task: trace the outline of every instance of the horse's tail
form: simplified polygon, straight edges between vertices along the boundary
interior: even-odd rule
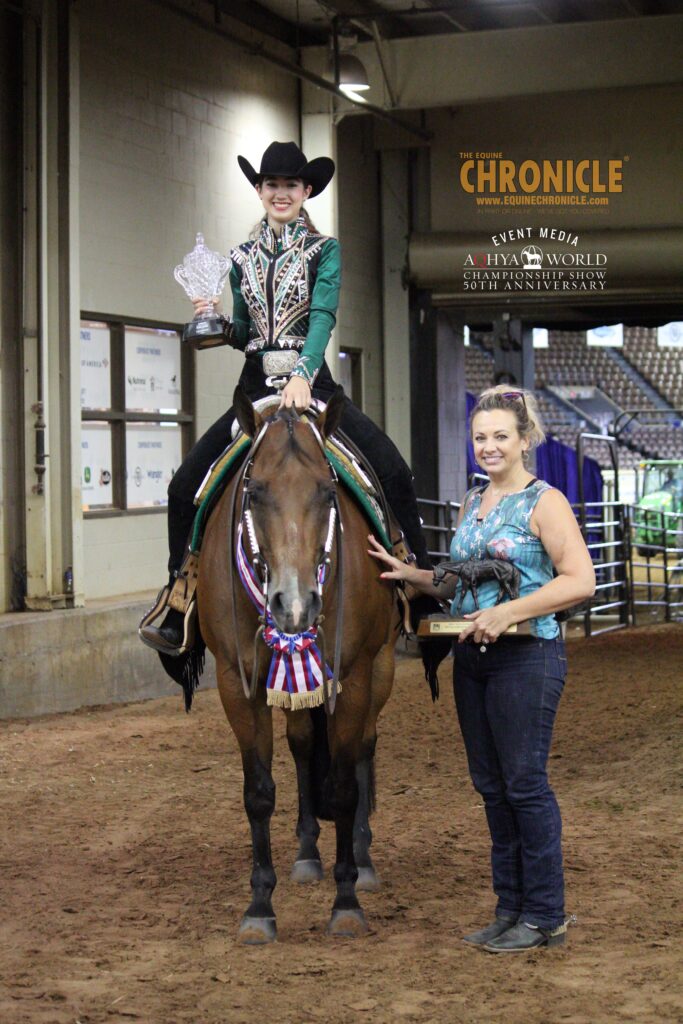
[[[438,671],[440,664],[450,654],[451,640],[427,640],[419,644],[421,657],[423,665],[425,678],[430,688],[433,703],[439,698],[440,693]]]
[[[312,755],[309,762],[310,768],[310,779],[313,807],[313,811],[317,819],[332,821],[334,817],[330,800],[330,788],[328,782],[331,763],[327,726],[327,717],[324,706],[318,706],[310,710],[313,727],[313,746]]]
[[[438,669],[441,663],[448,655],[451,649],[451,639],[430,639],[419,643],[419,648],[424,670],[425,678],[429,685],[433,702],[439,698],[439,688]],[[417,631],[418,624],[421,617],[440,610],[440,606],[435,599],[428,595],[420,594],[410,602],[411,617],[414,631]]]

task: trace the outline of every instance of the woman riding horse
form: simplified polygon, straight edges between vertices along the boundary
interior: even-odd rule
[[[258,173],[244,157],[238,157],[239,165],[257,193],[265,211],[257,236],[232,249],[230,281],[233,298],[233,320],[225,319],[225,343],[244,351],[246,358],[239,384],[253,401],[276,393],[266,380],[262,361],[272,351],[290,355],[289,379],[282,394],[282,406],[304,412],[315,398],[327,403],[336,387],[323,356],[335,323],[341,277],[340,248],[336,239],[320,235],[303,208],[304,199],[320,194],[334,175],[334,161],[322,156],[309,162],[296,144],[273,142],[264,152]],[[386,497],[421,568],[430,566],[409,468],[390,439],[348,399],[344,398],[340,426],[375,468]],[[169,566],[172,586],[187,553],[187,543],[195,512],[193,498],[211,465],[227,446],[235,416],[231,408],[197,442],[172,479],[168,492]],[[160,602],[153,617],[140,630],[141,639],[156,649],[171,656],[181,653],[184,637],[184,615]],[[196,312],[203,312],[211,295],[195,299]]]

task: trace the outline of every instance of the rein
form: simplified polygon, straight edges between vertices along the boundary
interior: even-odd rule
[[[260,549],[254,525],[248,486],[256,454],[272,420],[267,420],[252,443],[233,488],[229,532],[229,550],[231,573],[233,635],[235,640],[237,662],[245,696],[250,702],[255,699],[259,680],[261,644],[268,620],[271,619],[268,592],[270,573],[269,567]],[[328,689],[325,636],[322,626],[324,615],[320,614],[315,621],[323,669],[323,693],[326,712],[329,717],[334,713],[339,687],[343,622],[343,529],[338,501],[337,487],[338,479],[335,469],[327,458],[323,439],[317,426],[308,422],[327,465],[334,485],[329,507],[328,525],[322,558],[316,569],[316,577],[320,598],[330,569],[332,548],[335,540],[337,545],[337,610],[334,661],[331,684]],[[251,563],[261,587],[263,609],[254,638],[251,680],[248,680],[241,652],[237,619],[237,554],[235,538],[245,532],[251,551]],[[239,520],[236,520],[237,497],[242,486],[242,497]],[[236,521],[244,530],[235,530]]]

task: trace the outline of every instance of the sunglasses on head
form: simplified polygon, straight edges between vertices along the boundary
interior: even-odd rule
[[[516,400],[521,401],[526,409],[526,401],[524,393],[521,391],[509,391],[507,392],[501,392],[500,395],[501,398],[508,401],[512,401]]]

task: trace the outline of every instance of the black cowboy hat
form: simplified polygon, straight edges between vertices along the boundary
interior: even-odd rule
[[[329,157],[320,157],[308,162],[302,150],[293,142],[272,142],[264,152],[261,161],[260,169],[258,173],[244,156],[237,155],[239,166],[252,185],[256,185],[259,179],[265,176],[271,176],[301,178],[304,182],[312,186],[311,198],[318,195],[325,189],[334,174],[335,163]]]

